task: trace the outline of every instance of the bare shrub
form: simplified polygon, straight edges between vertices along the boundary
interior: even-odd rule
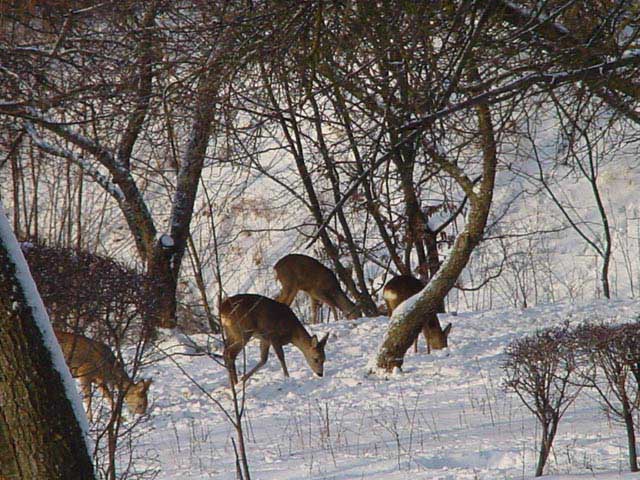
[[[625,425],[628,443],[629,466],[632,472],[638,471],[635,429],[633,415],[638,410],[640,370],[640,323],[618,325],[586,324],[578,327],[574,333],[579,354],[588,360],[579,371],[580,381],[597,392],[599,400],[606,412]]]
[[[542,476],[559,423],[563,415],[578,395],[580,388],[574,381],[577,362],[573,346],[573,339],[569,332],[568,326],[553,328],[540,331],[533,335],[515,341],[506,348],[506,359],[503,365],[506,376],[504,387],[515,392],[525,405],[536,417],[540,423],[542,436],[535,476]]]
[[[70,330],[96,338],[113,346],[128,338],[132,339],[139,338],[143,332],[143,320],[149,307],[146,292],[147,284],[145,276],[112,259],[84,251],[57,246],[49,246],[43,243],[23,242],[22,248],[52,322],[56,328]]]

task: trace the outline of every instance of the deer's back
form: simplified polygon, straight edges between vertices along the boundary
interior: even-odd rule
[[[279,260],[274,267],[277,279],[284,285],[294,284],[298,289],[309,292],[319,289],[326,290],[332,290],[339,286],[335,275],[331,270],[315,259],[306,255],[298,254],[289,254]]]
[[[77,378],[86,378],[92,381],[97,381],[109,384],[117,383],[118,378],[118,367],[116,358],[110,348],[106,345],[98,341],[90,339],[84,336],[76,334],[58,331],[56,329],[55,334],[60,344],[67,364],[73,376]]]
[[[383,296],[390,314],[404,301],[417,293],[424,288],[423,283],[418,279],[410,275],[400,275],[392,278],[385,286],[383,292]]]
[[[270,340],[276,339],[280,343],[285,344],[290,342],[293,334],[299,329],[303,327],[291,309],[286,305],[264,296],[253,294],[240,294],[225,299],[220,306],[220,315],[222,324],[228,337],[235,341],[242,337],[245,341],[254,336],[260,337]]]

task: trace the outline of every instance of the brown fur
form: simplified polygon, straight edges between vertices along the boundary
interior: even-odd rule
[[[87,414],[90,420],[92,416],[91,405],[91,384],[96,384],[113,405],[113,389],[116,388],[124,392],[124,400],[131,413],[142,414],[146,412],[148,404],[147,395],[151,380],[141,380],[134,383],[120,364],[109,347],[101,342],[80,335],[56,330],[55,334],[62,349],[67,364],[73,377],[79,379],[87,407]]]
[[[243,376],[242,380],[245,381],[267,362],[270,346],[274,349],[282,367],[285,378],[289,376],[282,347],[290,343],[297,347],[303,354],[310,367],[318,376],[322,376],[325,357],[324,348],[327,340],[328,334],[319,341],[316,335],[311,336],[288,306],[263,296],[251,294],[241,294],[225,299],[220,306],[220,316],[225,335],[225,346],[224,357],[233,383],[236,384],[238,380],[235,365],[235,359],[252,337],[260,338],[261,346],[261,359],[255,367]]]
[[[308,294],[312,302],[313,319],[314,323],[318,321],[319,303],[325,303],[330,307],[336,320],[337,320],[336,308],[341,310],[349,319],[357,318],[360,314],[359,310],[355,304],[351,302],[342,289],[334,273],[314,258],[300,254],[289,254],[279,260],[274,267],[276,277],[283,287],[277,298],[278,301],[290,306],[299,290],[301,290]]]
[[[383,295],[387,308],[390,317],[394,310],[403,302],[419,292],[424,288],[424,284],[418,279],[410,275],[402,275],[394,277],[388,281],[383,290]],[[427,344],[427,350],[430,354],[431,349],[438,350],[448,347],[448,338],[451,328],[450,322],[443,331],[440,325],[439,321],[435,315],[434,318],[429,318],[425,320],[422,332]],[[416,351],[417,349],[417,338],[416,340]]]

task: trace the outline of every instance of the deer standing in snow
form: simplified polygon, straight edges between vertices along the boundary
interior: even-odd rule
[[[313,323],[317,323],[320,303],[326,303],[331,309],[336,320],[338,318],[336,308],[341,310],[349,319],[357,318],[360,314],[359,309],[344,293],[334,273],[314,258],[300,254],[289,254],[280,259],[274,267],[276,277],[282,285],[282,289],[276,300],[290,306],[299,290],[301,290],[308,294],[311,299]]]
[[[55,334],[61,347],[66,362],[73,377],[79,379],[86,405],[88,418],[92,421],[91,399],[91,383],[96,384],[113,406],[114,402],[112,389],[117,389],[124,392],[124,401],[130,411],[135,414],[143,414],[147,411],[148,401],[147,393],[152,380],[141,380],[135,383],[128,375],[109,347],[101,342],[90,339],[82,335],[54,330]]]
[[[387,306],[389,316],[391,316],[396,308],[403,302],[419,292],[424,288],[424,284],[418,279],[410,275],[399,275],[388,281],[383,290],[383,297]],[[433,316],[425,319],[422,331],[427,344],[427,352],[430,353],[431,349],[438,350],[448,347],[448,337],[452,326],[450,322],[443,330],[435,313]],[[413,348],[417,351],[417,338]]]
[[[235,359],[252,337],[259,337],[261,355],[260,360],[253,368],[242,377],[243,383],[267,362],[270,346],[274,350],[280,362],[285,377],[289,377],[284,355],[283,346],[291,343],[302,352],[311,370],[317,375],[322,377],[325,358],[324,348],[328,337],[328,333],[319,341],[316,335],[311,336],[289,307],[284,304],[264,296],[252,294],[240,294],[225,299],[220,306],[220,317],[225,335],[224,358],[234,386],[238,381],[235,363]]]

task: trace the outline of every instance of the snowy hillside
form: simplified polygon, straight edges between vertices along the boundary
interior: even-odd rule
[[[537,307],[520,311],[510,309],[445,316],[444,321],[453,323],[449,349],[427,356],[422,338],[419,354],[407,354],[404,372],[385,378],[367,376],[366,363],[375,352],[387,325],[387,317],[329,323],[308,328],[315,333],[330,332],[324,378],[313,377],[301,354],[290,346],[285,348],[291,379],[285,380],[273,352],[265,368],[257,373],[247,385],[244,423],[252,478],[264,480],[311,479],[485,479],[532,478],[535,467],[538,434],[535,420],[514,395],[505,393],[501,387],[503,351],[508,342],[541,328],[568,320],[573,323],[600,318],[623,323],[640,315],[640,305],[631,301],[614,301],[578,305],[562,304]],[[161,470],[158,477],[164,480],[235,479],[234,430],[221,411],[180,369],[186,372],[226,408],[231,409],[225,370],[212,360],[201,357],[175,356],[150,366],[143,375],[153,377],[151,418],[137,448],[149,461],[147,466]],[[583,394],[567,413],[561,425],[547,469],[554,479],[584,478],[613,479],[637,478],[627,473],[626,441],[623,427],[606,418],[594,400]],[[253,365],[259,356],[256,340],[247,349],[247,365]],[[160,348],[171,351],[171,341],[165,341]],[[196,341],[204,343],[207,337],[197,336]]]

